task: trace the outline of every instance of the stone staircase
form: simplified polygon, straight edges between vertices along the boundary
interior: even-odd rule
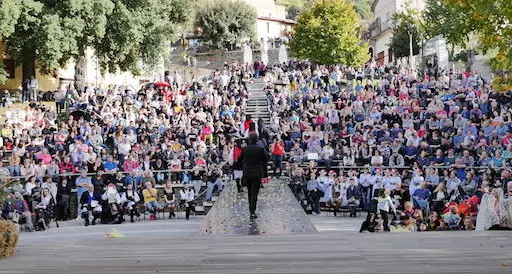
[[[260,118],[262,118],[266,126],[269,126],[270,120],[269,104],[267,95],[264,89],[264,82],[260,79],[255,79],[254,83],[247,84],[248,91],[250,95],[247,105],[246,110],[246,114],[250,114],[253,120],[257,121]]]
[[[250,220],[249,215],[249,205],[247,192],[238,195],[235,182],[231,181],[226,184],[216,203],[211,209],[200,226],[200,235],[221,235],[225,236],[238,235],[279,235],[309,233],[317,233],[316,229],[291,191],[287,184],[277,179],[273,179],[260,190],[257,209],[258,219]]]
[[[268,98],[264,89],[264,82],[260,79],[255,79],[254,83],[248,83],[247,85],[248,91],[250,95],[246,108],[246,114],[250,114],[252,118],[256,121],[260,118],[262,118],[266,126],[269,126],[270,121],[270,117],[269,106]],[[210,202],[204,200],[198,201],[198,205],[196,207],[196,212],[199,214],[207,214],[214,205],[218,198],[218,191],[217,189],[212,197],[212,201]],[[224,185],[234,182],[231,181],[229,176],[225,175],[223,179]],[[203,187],[202,191],[206,189]]]

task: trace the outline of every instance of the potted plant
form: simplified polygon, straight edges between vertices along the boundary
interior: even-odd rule
[[[19,225],[9,220],[3,220],[0,216],[0,258],[8,257],[15,255],[16,251],[16,246],[19,240]],[[0,186],[0,207],[4,204],[6,197],[7,199],[7,194],[4,189]]]

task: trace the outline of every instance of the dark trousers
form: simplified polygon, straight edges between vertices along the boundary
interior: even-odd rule
[[[260,187],[261,183],[261,178],[253,177],[255,178],[245,178],[245,179],[247,183],[248,194],[249,204],[249,209],[251,214],[254,214],[256,210],[257,201]]]
[[[370,204],[372,193],[371,194],[372,187],[370,186],[366,187],[361,187],[362,197],[363,210],[366,211],[368,211],[370,207]]]
[[[383,223],[384,231],[388,232],[390,231],[389,224],[389,213],[387,211],[381,210],[380,209],[380,213],[383,220]]]
[[[192,202],[188,202],[188,206],[185,207],[185,209],[186,219],[188,220],[190,216],[191,211],[195,211],[195,204],[192,200]]]
[[[23,89],[25,90],[22,90],[22,102],[26,102],[29,101],[29,91],[27,89]]]
[[[63,100],[55,103],[56,104],[56,108],[57,114],[62,113],[62,112],[64,109],[64,102]]]
[[[237,189],[238,192],[242,192],[242,188],[243,190],[242,186],[241,179],[235,179],[236,183]]]
[[[282,171],[282,162],[283,156],[281,155],[273,155],[273,175],[276,176],[280,176]],[[279,173],[277,173],[277,170],[279,170]]]
[[[310,191],[310,193],[309,194],[311,203],[312,211],[318,214],[320,213],[320,199],[323,195],[324,194],[318,191]]]

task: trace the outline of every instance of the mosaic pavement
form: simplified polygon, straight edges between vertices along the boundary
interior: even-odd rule
[[[292,193],[287,185],[278,180],[273,180],[269,183],[264,185],[264,188],[260,189],[256,214],[259,217],[251,222],[249,215],[248,195],[246,190],[242,193],[238,195],[235,184],[232,180],[226,184],[220,196],[213,207],[209,212],[199,230],[200,235],[277,235],[301,233],[317,233],[316,229]]]

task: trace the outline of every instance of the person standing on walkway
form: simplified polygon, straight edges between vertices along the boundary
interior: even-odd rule
[[[279,177],[281,176],[282,168],[282,163],[283,157],[285,153],[284,144],[281,140],[281,139],[278,135],[274,141],[275,142],[271,145],[270,150],[272,152],[273,168],[273,176],[275,177]]]
[[[379,193],[378,203],[377,207],[380,214],[383,220],[384,231],[388,232],[390,231],[389,224],[389,213],[391,209],[396,216],[396,209],[389,195],[389,190],[381,189]]]
[[[257,218],[256,211],[257,200],[261,182],[264,174],[264,171],[267,167],[268,158],[264,148],[257,146],[258,136],[256,133],[251,133],[249,136],[249,144],[243,148],[239,160],[243,166],[243,179],[247,183],[250,213],[251,219]]]
[[[33,75],[31,78],[29,82],[28,83],[29,97],[30,99],[28,100],[38,101],[37,91],[39,87],[39,83],[38,82]]]

